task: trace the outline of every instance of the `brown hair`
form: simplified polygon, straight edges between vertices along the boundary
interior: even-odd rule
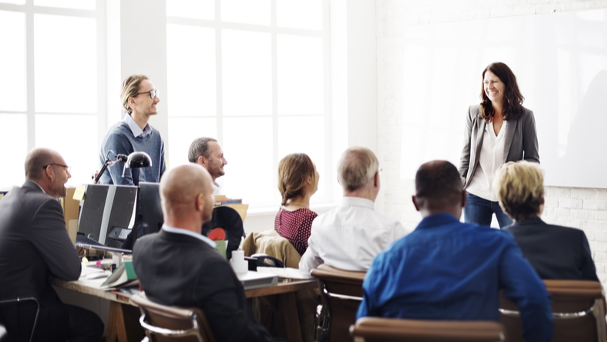
[[[128,77],[123,81],[121,96],[121,100],[123,107],[127,113],[131,114],[132,110],[129,105],[128,101],[130,97],[136,97],[138,94],[141,82],[148,79],[148,77],[144,75],[132,75]]]
[[[517,82],[516,77],[509,67],[505,64],[500,62],[495,62],[486,67],[482,74],[481,91],[480,97],[481,101],[480,106],[480,113],[482,118],[488,123],[492,121],[494,114],[494,110],[491,101],[487,96],[484,89],[484,77],[486,72],[490,71],[499,78],[504,85],[503,110],[503,116],[504,120],[517,120],[523,113],[523,106],[524,98],[520,92]]]
[[[539,213],[544,196],[543,175],[541,170],[538,164],[525,161],[520,161],[515,163],[511,162],[505,164],[498,170],[496,179],[494,181],[494,186],[498,193],[499,203],[503,210],[515,221],[520,222],[536,217]]]
[[[315,171],[315,167],[309,156],[303,153],[288,154],[279,162],[278,171],[278,189],[282,197],[281,205],[287,205],[288,201],[299,196],[303,195],[303,189],[310,176],[315,181],[316,176]]]

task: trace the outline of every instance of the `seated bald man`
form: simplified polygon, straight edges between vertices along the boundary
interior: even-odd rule
[[[55,277],[64,280],[78,280],[81,272],[81,261],[68,235],[61,206],[57,199],[66,196],[65,184],[71,175],[64,159],[57,152],[47,149],[39,148],[31,151],[26,158],[25,165],[26,180],[22,187],[14,187],[0,202],[0,301],[31,297],[38,301],[40,308],[33,337],[33,341],[98,341],[103,334],[104,324],[96,314],[79,307],[64,304],[57,295],[50,283],[50,278]],[[0,323],[6,326],[9,337],[8,341],[29,341],[37,309],[35,302],[22,301],[18,303],[0,305]]]
[[[547,342],[551,340],[553,327],[550,298],[543,283],[523,255],[510,233],[484,226],[459,222],[466,200],[466,193],[456,167],[447,161],[434,161],[423,164],[417,171],[415,181],[415,194],[412,199],[415,207],[421,214],[423,219],[413,232],[397,241],[376,257],[363,282],[363,300],[358,311],[357,318],[368,316],[433,320],[490,320],[499,322],[498,293],[503,290],[504,296],[518,305],[521,313],[524,340],[528,342]]]
[[[159,233],[148,235],[138,240],[134,248],[133,259],[134,267],[146,296],[152,301],[165,305],[184,307],[198,307],[204,312],[216,341],[274,341],[266,329],[255,319],[246,299],[243,287],[227,261],[215,248],[215,243],[201,234],[202,224],[210,220],[214,204],[212,180],[208,172],[199,164],[187,164],[170,170],[163,175],[160,184],[160,192],[164,217],[164,226]]]

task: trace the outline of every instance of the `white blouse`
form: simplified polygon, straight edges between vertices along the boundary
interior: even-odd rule
[[[483,141],[481,149],[478,167],[471,181],[466,190],[470,193],[489,201],[498,202],[497,192],[493,188],[493,182],[497,171],[504,163],[505,137],[505,131],[509,121],[504,121],[498,135],[496,135],[493,127],[493,123],[487,123],[485,126],[485,131],[483,135]]]

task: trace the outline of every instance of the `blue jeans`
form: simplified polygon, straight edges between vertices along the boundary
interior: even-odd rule
[[[481,225],[490,226],[493,214],[495,214],[501,230],[502,229],[512,224],[512,220],[503,212],[498,202],[493,202],[474,195],[467,192],[467,203],[464,212],[464,218],[466,223],[473,223]]]

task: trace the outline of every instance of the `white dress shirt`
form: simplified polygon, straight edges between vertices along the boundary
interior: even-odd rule
[[[495,202],[499,201],[497,193],[493,187],[493,183],[498,169],[504,164],[505,132],[509,121],[504,121],[500,130],[499,134],[496,135],[492,123],[486,124],[479,160],[478,168],[465,191],[489,201]]]
[[[397,221],[381,215],[374,211],[374,204],[371,200],[355,197],[344,197],[339,207],[317,217],[312,224],[311,235],[308,241],[308,248],[302,257],[299,266],[301,274],[306,277],[311,277],[310,271],[324,263],[335,268],[352,271],[367,271],[370,267],[375,256],[393,242],[406,234],[404,227]]]
[[[140,137],[138,136],[144,137],[151,133],[152,129],[149,123],[145,126],[143,130],[142,130],[131,116],[132,115],[126,114],[123,120],[123,121],[127,123],[132,132],[134,137]]]
[[[214,196],[221,195],[221,187],[218,183],[214,182],[213,183],[212,185],[213,189],[213,194]]]

